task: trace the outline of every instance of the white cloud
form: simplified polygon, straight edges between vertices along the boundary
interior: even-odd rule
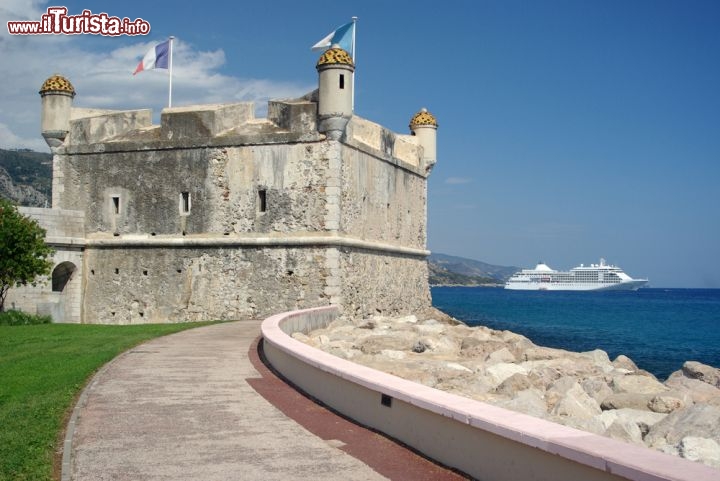
[[[3,21],[2,25],[4,26],[6,21],[11,20],[39,20],[42,13],[46,11],[45,3],[47,5],[47,0],[3,0],[3,2],[0,6],[0,17]],[[7,29],[2,32],[7,34]]]
[[[466,184],[471,183],[473,179],[472,178],[462,177],[449,177],[444,180],[444,184],[455,185]]]
[[[3,66],[3,88],[0,93],[0,147],[23,147],[35,149],[45,144],[40,135],[40,99],[38,91],[44,80],[53,74],[60,73],[72,82],[77,92],[74,105],[79,107],[117,109],[152,108],[157,123],[160,110],[167,105],[168,89],[167,70],[151,70],[132,75],[137,64],[145,53],[157,43],[139,37],[137,42],[110,50],[98,51],[98,44],[109,45],[109,40],[88,35],[68,36],[55,35],[25,36],[8,35],[5,25],[8,20],[38,20],[47,7],[47,1],[3,0],[0,9],[0,27],[4,33],[0,37],[0,56]],[[209,103],[223,103],[255,101],[259,114],[264,115],[266,101],[270,98],[290,98],[302,95],[313,89],[314,85],[286,82],[278,82],[268,79],[239,78],[221,73],[225,62],[224,50],[202,51],[178,38],[174,44],[173,106]]]
[[[27,139],[25,138],[21,138],[15,134],[4,124],[0,124],[0,148],[10,149],[17,148],[27,148],[38,151],[48,151],[47,145],[41,136],[37,135],[36,137]]]

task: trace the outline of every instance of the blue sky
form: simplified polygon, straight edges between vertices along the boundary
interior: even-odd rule
[[[166,73],[159,70],[130,75],[147,48],[173,34],[178,40],[175,58],[174,105],[255,100],[261,107],[268,97],[293,97],[316,87],[315,53],[309,47],[354,15],[359,17],[357,36],[356,113],[405,134],[410,117],[423,106],[438,117],[438,162],[429,180],[428,245],[431,250],[506,265],[530,267],[540,260],[560,269],[605,258],[637,277],[648,277],[654,287],[720,287],[720,2],[712,0],[666,1],[571,0],[567,1],[460,1],[265,2],[65,1],[3,0],[0,10],[0,57],[6,82],[0,96],[0,147],[46,148],[39,134],[39,86],[55,71],[68,76],[78,91],[74,104],[85,107],[161,109],[166,101]],[[85,9],[131,19],[142,18],[152,24],[150,35],[137,37],[59,36],[20,37],[7,35],[6,20],[37,20],[49,5],[63,5],[74,15]]]

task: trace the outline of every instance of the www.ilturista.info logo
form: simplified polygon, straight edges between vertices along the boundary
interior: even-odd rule
[[[89,10],[84,10],[80,15],[67,15],[67,7],[47,7],[47,13],[42,15],[40,21],[8,21],[7,25],[9,34],[19,35],[64,34],[68,35],[81,34],[89,34],[109,36],[131,35],[145,35],[149,33],[151,28],[148,22],[140,18],[131,21],[128,17],[121,18],[104,13],[94,14]]]

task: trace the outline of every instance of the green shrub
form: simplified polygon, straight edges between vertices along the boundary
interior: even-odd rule
[[[21,311],[13,310],[0,312],[0,325],[18,326],[19,325],[28,325],[51,324],[51,316],[41,316],[29,314]]]

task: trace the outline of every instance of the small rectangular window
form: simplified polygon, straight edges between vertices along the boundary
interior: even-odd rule
[[[261,188],[258,192],[258,199],[259,211],[262,212],[266,212],[267,207],[266,190]]]
[[[181,212],[184,213],[189,213],[191,208],[190,193],[188,192],[182,192],[181,195]]]
[[[345,88],[344,75],[345,74],[340,74],[339,77],[339,87],[340,89],[344,89]]]
[[[112,199],[113,207],[115,215],[120,213],[120,197],[118,196],[113,196]]]

